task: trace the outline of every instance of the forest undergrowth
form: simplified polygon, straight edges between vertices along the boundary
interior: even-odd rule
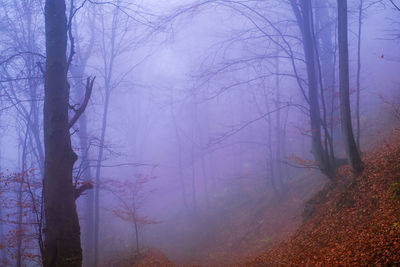
[[[246,262],[244,266],[283,266],[287,265],[298,266],[368,266],[386,265],[390,266],[400,264],[400,161],[400,138],[397,137],[366,153],[363,159],[365,166],[363,173],[358,177],[354,179],[347,165],[338,170],[338,180],[336,184],[329,184],[309,202],[315,208],[313,212],[291,238],[272,248],[260,255]]]
[[[248,240],[241,247],[248,247],[247,258],[243,260],[244,253],[225,253],[224,257],[231,257],[223,261],[219,259],[204,259],[204,264],[190,266],[368,266],[375,266],[379,265],[396,266],[400,263],[400,136],[396,136],[364,154],[363,159],[365,166],[363,173],[354,179],[348,166],[343,166],[338,170],[336,183],[328,183],[317,193],[303,205],[303,223],[289,236],[285,232],[283,241],[273,242],[257,256],[248,251],[261,251],[255,247],[255,240]],[[176,266],[160,252],[155,250],[150,250],[141,257],[129,262],[125,262],[126,266]],[[252,233],[259,235],[258,239],[264,235],[259,230],[267,231],[265,227],[261,227],[254,223],[250,227],[260,227]],[[235,229],[238,233],[244,229]],[[230,244],[239,240],[230,240]]]

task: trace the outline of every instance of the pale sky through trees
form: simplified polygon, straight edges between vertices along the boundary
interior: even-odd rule
[[[210,264],[211,255],[219,255],[220,259],[245,250],[238,240],[242,238],[236,228],[241,223],[249,227],[248,236],[256,232],[250,222],[260,221],[270,231],[257,248],[242,253],[257,253],[273,240],[277,242],[300,224],[304,203],[328,182],[336,179],[335,170],[348,163],[341,125],[339,90],[339,61],[337,1],[220,0],[150,1],[66,1],[67,37],[65,56],[68,85],[47,99],[52,104],[56,96],[62,96],[69,118],[49,117],[50,126],[44,127],[45,80],[52,85],[60,80],[46,74],[52,66],[46,42],[61,41],[45,34],[44,12],[46,0],[0,0],[0,171],[4,176],[0,180],[0,266],[40,266],[46,237],[42,181],[56,156],[49,158],[49,148],[45,146],[45,137],[58,139],[59,135],[46,132],[45,128],[53,130],[59,118],[68,124],[82,105],[91,81],[95,77],[85,111],[65,134],[78,158],[72,168],[71,194],[69,204],[75,196],[80,227],[84,266],[102,266],[132,252],[155,248],[177,264]],[[349,95],[352,127],[355,139],[360,131],[360,143],[357,151],[362,155],[391,135],[393,128],[399,128],[400,64],[399,12],[391,1],[362,0],[363,6],[360,17],[360,0],[348,0]],[[357,61],[360,65],[359,112],[357,112]],[[267,210],[271,212],[271,219],[256,217]],[[361,20],[360,55],[358,59],[358,35]],[[314,59],[312,68],[307,58],[307,50]],[[310,16],[310,25],[304,24],[304,17]],[[57,175],[50,175],[49,181],[57,181]],[[357,113],[361,124],[357,128]]]

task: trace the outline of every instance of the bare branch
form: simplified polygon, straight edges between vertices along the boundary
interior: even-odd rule
[[[252,120],[247,122],[243,125],[237,128],[214,139],[210,141],[210,145],[217,144],[234,135],[241,131],[250,125],[258,121],[263,119],[267,116],[271,114],[287,107],[288,107],[288,105],[284,105],[282,106],[269,112],[265,113],[258,117]]]
[[[92,80],[89,76],[87,79],[85,96],[84,101],[77,111],[76,112],[74,116],[69,123],[69,128],[71,128],[76,122],[86,109],[88,103],[91,96],[92,91],[94,82],[96,77],[95,78],[94,76]]]
[[[399,6],[395,4],[393,0],[389,0],[395,8],[399,11],[400,11],[400,7]]]
[[[89,190],[93,188],[93,184],[89,182],[90,183],[85,183],[78,187],[75,187],[74,190],[74,196],[75,200],[79,198],[86,190]]]
[[[10,56],[4,60],[0,62],[0,66],[1,65],[10,61],[16,57],[21,56],[25,54],[29,54],[41,57],[45,59],[46,57],[43,55],[42,54],[28,51],[24,51],[26,52],[20,52]]]

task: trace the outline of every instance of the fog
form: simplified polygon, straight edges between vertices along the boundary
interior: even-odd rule
[[[177,264],[212,264],[227,266],[244,257],[257,254],[291,234],[302,222],[302,211],[307,200],[332,178],[316,155],[312,141],[316,130],[324,151],[334,154],[333,159],[346,159],[346,149],[340,124],[338,27],[336,1],[312,1],[311,17],[318,101],[318,131],[310,125],[310,79],[307,70],[303,38],[290,1],[88,1],[67,2],[68,37],[67,58],[72,60],[68,70],[70,120],[84,101],[88,77],[95,78],[91,95],[85,111],[69,130],[73,149],[78,157],[73,169],[73,186],[91,185],[76,200],[80,227],[84,266],[110,266],[149,249],[157,249]],[[44,2],[39,0],[1,0],[0,5],[0,169],[3,176],[0,181],[0,266],[42,266],[41,243],[46,235],[42,191],[45,158],[43,117],[44,84],[46,57],[44,18]],[[399,12],[390,1],[350,0],[348,4],[348,38],[351,115],[354,135],[361,154],[390,137],[394,128],[398,127],[400,49]],[[360,18],[360,2],[363,6]]]

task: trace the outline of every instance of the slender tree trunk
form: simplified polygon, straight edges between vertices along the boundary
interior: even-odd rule
[[[135,232],[136,248],[136,254],[138,255],[140,254],[139,239],[139,234],[138,223],[135,219],[134,224]]]
[[[214,152],[212,150],[209,154],[208,159],[209,157],[209,171],[211,195],[212,195],[212,200],[214,200],[215,193],[217,190],[217,185],[215,167],[214,169],[213,163],[215,162],[214,158],[215,158]]]
[[[43,265],[47,267],[80,267],[82,263],[82,251],[80,241],[80,227],[76,208],[72,176],[73,166],[78,157],[71,148],[71,139],[69,131],[68,111],[69,101],[69,87],[67,83],[67,62],[66,58],[67,36],[67,22],[65,14],[66,8],[64,0],[46,0],[45,7],[46,54],[45,94],[44,99],[44,133],[45,155],[45,167],[43,185],[43,191],[45,215],[45,239]]]
[[[18,192],[18,220],[16,232],[17,242],[16,267],[21,267],[23,262],[22,257],[22,250],[23,230],[22,224],[23,216],[23,203],[22,205],[23,199],[22,201],[23,193],[23,178],[24,180],[23,174],[24,176],[23,171],[20,178]]]
[[[202,151],[201,160],[202,173],[203,179],[204,190],[206,206],[208,210],[209,207],[209,197],[208,182],[208,178],[206,170],[204,154],[203,155],[204,151]]]
[[[103,161],[104,144],[106,132],[108,112],[110,93],[109,89],[106,89],[106,93],[103,114],[103,116],[101,132],[99,152],[97,162],[95,180],[94,204],[94,266],[98,266],[99,254],[99,240],[100,218],[100,199],[101,169],[102,159]]]
[[[282,162],[281,151],[282,153],[281,136],[282,133],[281,128],[282,130],[281,125],[280,96],[280,76],[276,74],[275,81],[275,89],[276,93],[275,106],[277,111],[276,112],[276,124],[275,128],[276,146],[276,165],[277,177],[281,191],[283,189],[282,168]],[[275,63],[276,73],[280,73],[279,56],[279,49],[277,49],[276,59]]]
[[[193,138],[194,138],[194,135],[192,134],[191,154],[191,167],[192,175],[191,173],[192,182],[191,186],[192,190],[192,202],[194,215],[198,215],[197,205],[196,188],[196,182],[195,161],[195,146]]]
[[[3,249],[0,249],[0,264],[4,264],[2,263],[5,262],[6,258],[5,245],[4,243],[6,239],[5,238],[4,232],[3,223],[0,223],[0,246],[2,245],[4,246]],[[2,205],[0,205],[0,220],[1,222],[3,218],[2,213]],[[0,172],[2,172],[1,159],[1,149],[0,152]],[[0,137],[0,147],[2,147],[1,136]],[[0,112],[0,116],[1,118],[1,114]]]
[[[101,17],[102,33],[101,41],[104,78],[105,98],[103,113],[99,152],[97,162],[95,181],[94,204],[94,266],[97,267],[99,262],[99,240],[100,218],[100,189],[99,187],[101,183],[101,166],[103,158],[104,146],[107,124],[109,105],[112,90],[111,85],[112,79],[113,77],[114,63],[116,59],[118,50],[120,45],[116,39],[117,34],[119,9],[115,9],[111,24],[112,25],[110,38],[109,40],[104,31],[106,30],[104,17]],[[107,41],[109,41],[109,46],[107,46]]]
[[[310,120],[312,135],[312,152],[322,171],[330,178],[334,176],[332,168],[325,157],[325,153],[321,141],[321,119],[318,95],[318,90],[315,61],[315,51],[312,37],[311,12],[311,3],[307,0],[300,0],[303,19],[303,43],[306,62],[308,82],[308,92],[310,103]]]
[[[84,257],[84,261],[85,265],[90,266],[93,264],[93,249],[94,233],[93,229],[94,221],[94,194],[92,190],[87,191],[87,196],[85,200],[85,220],[83,232],[84,233],[83,237]],[[92,182],[92,176],[89,164],[88,154],[87,125],[87,119],[85,114],[82,115],[79,121],[79,130],[78,134],[80,138],[80,145],[83,153],[82,156],[82,164],[84,180],[87,182]]]
[[[22,146],[22,152],[20,164],[21,173],[19,179],[20,177],[18,192],[18,222],[16,231],[17,241],[17,253],[16,258],[17,260],[16,265],[17,267],[21,267],[23,263],[22,254],[22,243],[24,234],[23,231],[23,211],[24,213],[23,204],[23,189],[25,177],[25,170],[26,172],[25,165],[26,165],[27,143],[29,132],[29,127],[30,115],[27,119],[27,127],[25,133],[24,140]]]
[[[195,142],[197,125],[197,108],[196,97],[195,92],[193,92],[192,105],[192,114],[191,145],[191,160],[192,182],[192,194],[193,210],[195,215],[198,215],[198,210],[197,193],[196,182],[197,184],[196,177],[196,146]]]
[[[84,216],[84,222],[82,227],[83,259],[84,266],[93,266],[94,230],[94,191],[89,190],[85,199]],[[81,167],[83,170],[82,175],[85,182],[92,182],[92,176],[89,159],[89,150],[87,127],[87,118],[86,113],[83,113],[79,119],[79,131],[77,132],[80,142],[81,160],[82,162]],[[84,76],[84,70],[86,66],[87,58],[81,59],[77,62],[78,66],[71,66],[70,72],[77,80]],[[75,81],[75,91],[78,99],[84,99],[85,89],[80,81]],[[78,50],[77,57],[81,56]]]
[[[349,163],[354,175],[359,175],[363,169],[363,165],[354,138],[352,126],[350,105],[349,88],[349,74],[348,51],[347,24],[347,0],[337,0],[338,8],[338,32],[339,54],[339,77],[340,85],[339,90],[340,100],[341,122],[343,137],[348,160]]]
[[[270,108],[267,96],[265,92],[265,99],[266,111],[268,115],[266,119],[267,119],[267,140],[268,144],[267,146],[268,152],[267,167],[269,171],[269,178],[273,191],[275,192],[277,191],[275,175],[274,169],[273,158],[272,136],[272,124],[271,120],[272,120],[270,112]]]
[[[331,160],[334,160],[335,150],[332,143],[340,140],[340,128],[334,122],[340,115],[336,108],[339,106],[338,99],[336,96],[335,85],[335,47],[333,41],[335,38],[335,33],[332,28],[332,16],[329,11],[330,11],[329,2],[325,1],[314,1],[319,3],[319,7],[315,9],[316,26],[318,31],[316,41],[316,45],[318,45],[319,49],[320,66],[321,84],[323,83],[323,87],[320,91],[324,90],[326,97],[326,107],[327,113],[326,126],[330,130],[326,133],[330,136],[329,141],[330,156]]]
[[[206,170],[206,164],[204,155],[203,136],[203,130],[204,126],[200,124],[198,116],[198,106],[196,94],[195,93],[193,97],[194,99],[194,106],[193,104],[194,112],[194,118],[195,126],[197,129],[198,142],[200,145],[200,160],[202,175],[203,181],[204,195],[206,207],[208,210],[209,206],[209,191],[208,186],[209,188],[208,181],[208,176]],[[202,110],[203,114],[204,114],[205,110]]]
[[[304,52],[307,70],[308,92],[310,111],[310,122],[312,138],[312,153],[316,162],[319,166],[320,170],[329,178],[333,180],[335,175],[334,168],[326,157],[324,149],[321,140],[321,120],[318,91],[318,87],[315,62],[315,50],[312,35],[312,23],[311,0],[300,0],[301,13],[296,0],[290,0],[291,5],[300,29],[302,36]]]
[[[135,232],[136,250],[136,254],[138,255],[140,254],[139,237],[139,229],[137,217],[136,203],[135,199],[135,195],[136,194],[132,193],[132,202],[134,217],[134,224]]]
[[[171,104],[170,109],[174,128],[177,142],[178,156],[178,166],[179,178],[181,190],[181,194],[182,202],[184,207],[188,212],[188,206],[186,198],[186,190],[185,186],[183,173],[182,158],[181,135],[180,137],[180,135],[176,119],[174,110],[173,97],[171,97]]]
[[[44,156],[43,143],[41,139],[40,120],[40,106],[39,108],[40,102],[38,101],[32,101],[30,105],[31,111],[31,115],[29,121],[30,138],[34,138],[33,139],[35,143],[34,151],[37,155],[37,162],[39,167],[40,173],[43,177],[44,171]],[[30,95],[31,99],[36,99],[38,94],[37,92],[39,86],[38,81],[33,79],[29,79],[28,84],[30,91]],[[36,68],[35,67],[36,64],[33,57],[31,55],[29,58],[27,69],[28,67],[28,76],[31,77],[38,74],[31,71]],[[35,45],[32,39],[30,46],[34,49]],[[30,37],[33,39],[35,37]],[[29,30],[33,31],[32,29]]]
[[[332,125],[331,128],[331,135],[332,139],[335,143],[336,140],[342,140],[340,128],[336,126],[336,122],[335,120],[340,117],[340,112],[337,107],[341,105],[337,102],[339,102],[335,96],[337,94],[336,83],[336,76],[337,56],[337,52],[338,48],[336,34],[337,36],[337,24],[335,24],[334,30],[335,28],[334,34],[335,38],[334,38],[333,61],[333,69],[332,76],[331,97],[332,95],[331,101],[330,120],[331,118],[330,124]]]
[[[93,266],[94,258],[94,194],[93,190],[89,190],[85,199],[84,216],[84,221],[82,234],[83,250],[83,262],[84,266]],[[76,64],[70,67],[70,72],[75,79],[76,93],[78,99],[84,99],[85,89],[81,81],[82,77],[85,75],[85,71],[89,57],[93,49],[95,40],[95,27],[91,27],[88,46],[84,50],[80,46],[76,46]],[[78,134],[80,142],[82,162],[81,166],[84,170],[82,174],[85,182],[93,182],[89,159],[89,145],[88,141],[87,118],[86,113],[83,113],[79,119],[79,129]],[[94,26],[96,13],[93,9],[88,22],[89,23]],[[73,23],[74,30],[77,35],[79,35],[79,30],[78,23]]]
[[[356,96],[356,123],[357,127],[356,136],[356,142],[359,153],[361,151],[360,142],[360,85],[361,63],[361,42],[362,26],[363,4],[363,0],[360,0],[358,19],[358,30],[357,51],[357,75]]]
[[[321,125],[324,131],[324,137],[323,135],[324,145],[324,156],[325,160],[332,170],[333,171],[336,165],[333,145],[333,141],[330,135],[327,120],[327,111],[325,95],[326,95],[325,90],[325,86],[322,72],[323,73],[321,65],[321,59],[318,42],[315,33],[315,27],[313,11],[311,7],[310,11],[311,23],[311,32],[313,43],[315,54],[315,61],[317,68],[318,77],[320,93],[320,97],[322,110]]]
[[[6,257],[5,243],[4,243],[6,239],[4,234],[4,230],[3,225],[4,224],[0,223],[0,245],[4,246],[2,247],[4,248],[0,249],[0,264],[1,264],[5,265]],[[0,205],[0,220],[4,219],[3,218],[2,213],[2,208]]]
[[[286,110],[284,119],[282,125],[281,140],[281,152],[282,150],[281,157],[282,159],[286,159],[287,158],[286,145],[287,127],[288,117],[288,111]],[[282,176],[284,179],[284,186],[287,187],[289,175],[287,167],[284,167]],[[281,163],[282,165],[282,162]]]

